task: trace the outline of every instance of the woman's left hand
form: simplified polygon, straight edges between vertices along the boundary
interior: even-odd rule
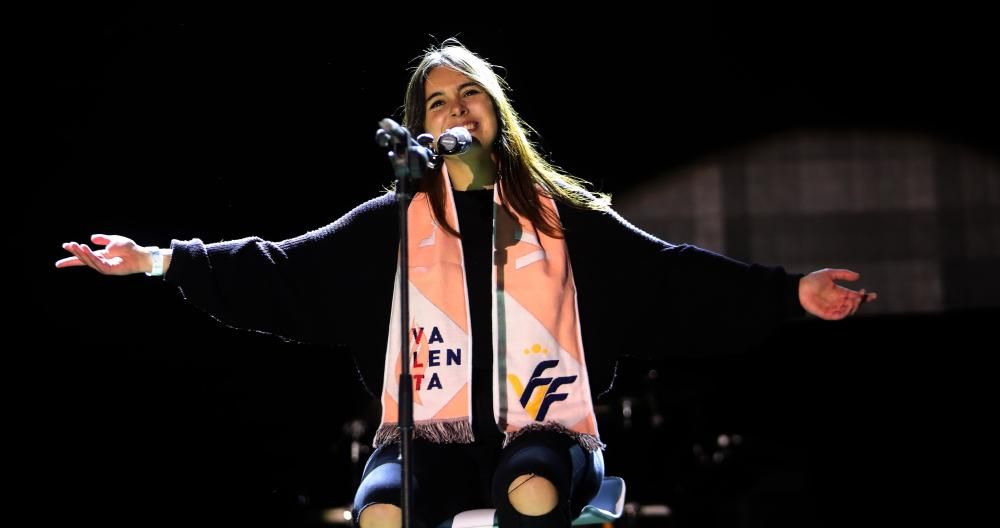
[[[799,299],[802,306],[807,312],[825,320],[839,320],[856,313],[862,303],[874,301],[877,297],[876,292],[868,293],[863,289],[858,292],[839,285],[834,281],[856,281],[861,277],[858,273],[844,269],[823,269],[811,273],[802,278],[799,283]]]

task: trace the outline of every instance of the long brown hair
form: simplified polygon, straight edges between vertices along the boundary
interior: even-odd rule
[[[527,135],[534,130],[522,120],[510,103],[507,83],[494,72],[492,65],[466,48],[455,39],[447,39],[438,46],[427,50],[410,78],[405,96],[403,121],[405,126],[415,135],[423,134],[425,115],[425,80],[435,67],[447,67],[465,75],[481,86],[491,98],[496,109],[499,132],[493,149],[497,156],[498,172],[497,176],[501,203],[528,219],[540,230],[552,237],[562,237],[562,232],[558,219],[540,205],[537,188],[561,202],[580,208],[606,211],[610,209],[610,195],[589,191],[588,182],[566,173],[543,158]],[[459,236],[457,231],[447,223],[444,208],[443,186],[437,185],[443,173],[439,169],[427,175],[418,189],[428,193],[437,222],[455,236]]]

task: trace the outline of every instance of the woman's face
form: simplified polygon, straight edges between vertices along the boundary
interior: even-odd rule
[[[424,127],[426,132],[433,134],[436,139],[447,129],[459,126],[467,128],[475,141],[491,152],[498,133],[498,124],[495,110],[492,100],[482,87],[464,74],[445,67],[437,67],[432,69],[425,82],[425,113]]]

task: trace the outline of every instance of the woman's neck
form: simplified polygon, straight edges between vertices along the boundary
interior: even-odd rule
[[[457,191],[468,191],[492,188],[495,183],[497,174],[497,166],[491,155],[475,155],[476,153],[471,152],[462,156],[450,156],[445,158],[445,163],[453,188]]]

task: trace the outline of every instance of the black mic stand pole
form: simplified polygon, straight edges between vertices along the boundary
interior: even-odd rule
[[[400,251],[399,275],[401,347],[401,373],[399,379],[398,423],[400,438],[402,459],[401,463],[402,483],[401,499],[403,528],[412,528],[413,495],[412,480],[413,392],[413,385],[410,370],[411,355],[410,349],[408,258],[408,223],[407,210],[412,197],[410,186],[422,179],[425,170],[436,168],[439,158],[428,146],[434,141],[432,136],[425,134],[414,140],[407,129],[387,118],[381,121],[375,140],[382,147],[391,147],[388,156],[393,167],[396,180],[396,195],[399,205]]]

